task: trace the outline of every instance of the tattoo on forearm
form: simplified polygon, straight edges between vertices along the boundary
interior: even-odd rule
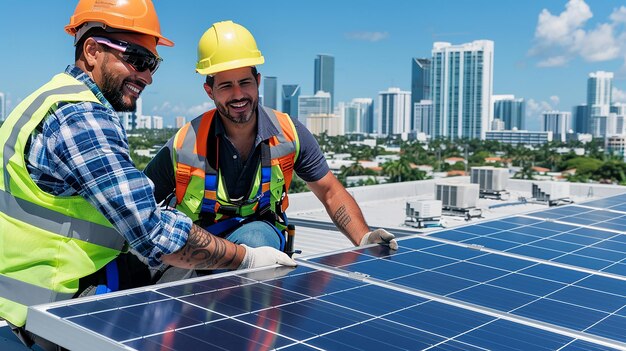
[[[222,267],[219,263],[229,258],[225,258],[226,252],[226,246],[224,242],[220,240],[216,240],[213,236],[199,227],[193,226],[188,236],[187,243],[183,249],[182,254],[180,259],[186,263],[195,266],[195,269],[202,269],[216,267]],[[212,251],[208,247],[212,245]],[[232,257],[228,262],[232,262]]]
[[[346,227],[351,220],[351,218],[345,207],[345,205],[342,205],[335,213],[332,219],[335,224],[340,231],[344,232],[346,231]]]

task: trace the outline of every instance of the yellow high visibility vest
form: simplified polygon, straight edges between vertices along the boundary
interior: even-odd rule
[[[63,73],[57,75],[19,104],[8,117],[0,129],[0,316],[16,326],[22,326],[26,323],[27,306],[71,298],[78,291],[79,279],[94,273],[116,258],[125,244],[125,240],[99,211],[80,196],[54,196],[41,190],[31,178],[26,167],[24,149],[31,134],[51,109],[55,110],[60,102],[99,101],[89,88],[68,74]]]

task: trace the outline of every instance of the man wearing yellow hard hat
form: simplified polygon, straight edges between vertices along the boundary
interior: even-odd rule
[[[384,243],[397,250],[397,244],[393,235],[382,229],[370,231],[356,202],[330,171],[318,144],[309,131],[298,120],[293,120],[286,114],[262,106],[258,104],[260,76],[255,66],[265,62],[251,33],[244,27],[231,21],[214,23],[199,40],[196,72],[207,76],[204,88],[216,107],[183,126],[177,133],[159,152],[144,171],[155,182],[155,196],[158,202],[172,194],[176,200],[176,208],[185,213],[198,224],[214,235],[251,246],[268,246],[284,250],[286,241],[285,232],[288,222],[285,212],[289,203],[287,194],[294,171],[304,180],[324,206],[338,229],[356,245]]]
[[[294,266],[295,262],[282,252],[271,248],[247,248],[213,236],[197,226],[181,211],[160,209],[155,201],[151,182],[132,162],[124,129],[115,111],[133,111],[140,94],[149,85],[161,61],[156,45],[173,46],[172,42],[161,34],[158,18],[151,0],[80,0],[65,30],[74,37],[76,62],[23,100],[8,117],[0,129],[0,303],[0,317],[6,320],[20,339],[29,347],[36,343],[46,350],[56,350],[58,346],[27,331],[27,307],[84,295],[103,293],[150,283],[150,272],[134,255],[125,253],[131,248],[154,266],[165,263],[189,269],[220,268],[248,268],[278,263]]]

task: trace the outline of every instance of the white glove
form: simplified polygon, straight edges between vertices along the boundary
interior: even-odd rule
[[[245,248],[246,252],[243,260],[238,268],[239,269],[253,268],[267,266],[275,264],[280,264],[286,266],[294,267],[298,264],[286,254],[269,246],[265,246],[254,248],[248,246],[244,244],[240,244]]]
[[[394,235],[384,229],[380,228],[373,231],[366,233],[361,240],[360,245],[364,245],[378,243],[388,244],[389,248],[393,250],[398,250],[398,245]]]

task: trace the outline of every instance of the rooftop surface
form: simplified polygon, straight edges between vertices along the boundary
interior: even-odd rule
[[[386,184],[363,187],[348,188],[349,193],[354,197],[361,208],[368,225],[372,228],[384,228],[399,236],[414,234],[427,234],[431,232],[453,227],[472,224],[481,221],[527,213],[548,208],[548,203],[531,202],[532,184],[538,181],[508,179],[507,190],[510,195],[509,200],[478,199],[476,208],[482,210],[482,216],[466,221],[463,217],[446,215],[442,216],[443,227],[435,228],[415,228],[404,225],[406,207],[406,203],[418,200],[435,200],[435,183],[457,183],[466,184],[470,182],[470,177],[455,177],[453,178]],[[290,206],[288,213],[290,220],[296,224],[296,247],[302,250],[303,257],[351,247],[351,242],[336,230],[321,203],[310,193],[290,194]],[[569,197],[575,204],[626,192],[626,187],[614,185],[567,183],[569,187]],[[520,203],[520,198],[526,199],[527,203]]]

